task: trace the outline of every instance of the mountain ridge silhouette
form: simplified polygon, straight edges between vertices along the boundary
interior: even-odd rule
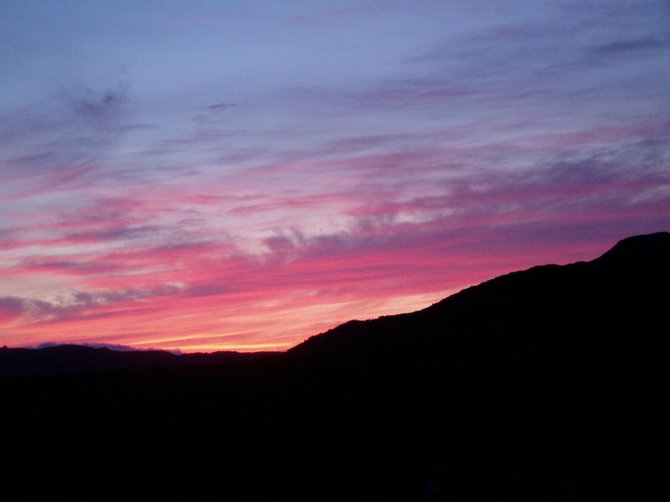
[[[463,319],[464,315],[471,318],[485,316],[487,311],[493,309],[496,315],[505,315],[499,301],[503,298],[505,307],[510,307],[510,295],[517,295],[517,301],[533,301],[533,294],[542,294],[554,303],[554,310],[560,306],[566,315],[574,316],[574,309],[580,308],[579,302],[585,300],[587,291],[593,293],[594,283],[589,287],[588,282],[602,281],[606,286],[603,290],[611,293],[616,286],[616,281],[623,279],[632,280],[635,291],[647,286],[652,286],[652,295],[659,293],[664,279],[668,279],[667,267],[670,256],[670,233],[660,232],[652,234],[629,237],[620,241],[602,255],[588,262],[583,261],[565,265],[550,264],[531,267],[527,270],[511,272],[465,289],[419,311],[364,321],[351,321],[309,339],[288,351],[308,353],[315,345],[324,345],[327,340],[343,342],[352,338],[348,331],[371,331],[377,323],[381,330],[393,323],[400,323],[407,329],[410,322],[422,323],[423,328],[435,331],[436,327],[428,324],[438,322],[439,315],[448,316],[440,321],[444,324]],[[664,265],[666,269],[660,268],[653,285],[646,278],[634,276],[642,269],[647,270]],[[606,301],[617,303],[616,295],[600,292],[606,298],[593,298],[588,302],[602,305]],[[581,290],[575,292],[572,299],[566,294],[571,282]],[[473,302],[490,302],[486,305],[472,305]],[[494,300],[499,300],[497,308],[491,304]],[[663,301],[664,297],[658,297],[656,301]],[[411,342],[407,337],[402,342]],[[347,345],[347,350],[352,349],[351,345]],[[526,316],[534,312],[524,312]],[[556,290],[551,294],[550,288]],[[499,299],[493,297],[500,294]]]
[[[618,274],[629,273],[631,268],[649,268],[670,257],[670,233],[659,232],[652,234],[633,236],[620,241],[602,255],[588,262],[583,261],[561,266],[552,264],[535,266],[526,270],[511,272],[465,289],[416,312],[391,315],[369,320],[352,320],[310,338],[286,351],[290,354],[310,352],[314,345],[324,345],[326,341],[341,337],[340,343],[346,343],[347,350],[352,348],[344,339],[351,339],[353,332],[370,331],[375,322],[385,326],[392,322],[399,322],[404,325],[415,320],[425,324],[427,318],[437,316],[439,312],[456,308],[471,297],[481,296],[482,291],[512,281],[523,281],[530,277],[547,282],[555,280],[566,270],[588,267],[617,266]],[[243,353],[232,351],[222,351],[207,353],[176,354],[162,350],[130,351],[119,352],[105,347],[96,348],[73,344],[64,344],[38,349],[0,349],[0,375],[61,374],[92,371],[131,370],[159,367],[188,366],[250,360],[279,354],[271,352]]]
[[[465,500],[484,497],[509,501],[531,496],[545,500],[646,499],[666,490],[668,409],[665,400],[669,378],[667,327],[670,323],[670,233],[661,233],[624,240],[595,260],[562,266],[546,265],[508,274],[464,290],[417,312],[343,324],[278,355],[217,363],[0,377],[0,391],[5,411],[0,416],[0,481],[8,498],[48,500],[58,496],[75,499],[104,491],[106,495],[241,500]]]

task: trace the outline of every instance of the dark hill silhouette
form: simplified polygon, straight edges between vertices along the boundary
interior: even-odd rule
[[[0,376],[57,375],[109,371],[136,370],[165,367],[183,367],[254,360],[265,357],[271,357],[278,354],[269,352],[249,353],[227,352],[180,354],[157,350],[137,351],[119,351],[103,347],[97,348],[78,345],[58,345],[38,349],[0,348]]]
[[[602,256],[588,263],[581,262],[565,266],[549,265],[535,267],[525,271],[511,273],[465,290],[418,312],[384,317],[369,321],[352,321],[309,339],[288,352],[298,354],[332,357],[339,352],[404,350],[417,346],[426,346],[430,352],[445,344],[460,343],[452,337],[463,336],[473,337],[486,336],[515,337],[525,333],[537,336],[562,333],[568,338],[575,329],[591,328],[594,332],[616,327],[618,322],[626,321],[642,326],[648,324],[647,315],[653,315],[653,325],[661,315],[665,320],[670,309],[670,302],[667,292],[670,276],[670,233],[659,233],[624,239]]]
[[[666,489],[668,348],[667,327],[670,315],[670,233],[628,238],[594,261],[563,266],[547,265],[509,274],[465,290],[419,312],[364,321],[352,321],[313,338],[282,355],[241,361],[74,374],[0,378],[0,395],[3,401],[0,473],[4,493],[39,499],[97,494],[237,500],[459,500],[485,496],[513,501],[528,495],[546,500],[645,499]]]

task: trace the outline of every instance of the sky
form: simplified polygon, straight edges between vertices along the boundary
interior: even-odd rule
[[[0,345],[25,346],[67,342],[192,351],[236,350],[285,350],[344,321],[417,310],[469,286],[504,273],[537,265],[593,259],[624,237],[670,229],[670,1],[628,1],[447,1],[72,1],[0,0]]]

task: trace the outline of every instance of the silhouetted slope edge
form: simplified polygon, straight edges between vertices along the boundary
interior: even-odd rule
[[[655,234],[642,235],[630,237],[618,242],[615,246],[594,261],[600,264],[606,264],[610,266],[617,265],[622,265],[625,267],[638,267],[661,266],[665,263],[666,265],[670,259],[670,233],[666,232],[653,233]]]
[[[590,326],[594,331],[615,327],[617,322],[638,323],[643,327],[647,321],[644,315],[666,319],[670,308],[668,291],[670,262],[670,233],[663,232],[624,239],[600,257],[588,262],[580,262],[564,266],[546,265],[504,275],[462,291],[418,312],[383,317],[366,321],[351,321],[314,337],[289,350],[291,354],[319,356],[342,354],[350,351],[389,350],[404,351],[428,344],[433,350],[441,347],[446,337],[462,335],[477,336],[495,335],[512,336],[531,332],[538,336],[563,330],[564,335],[570,335],[574,328]]]

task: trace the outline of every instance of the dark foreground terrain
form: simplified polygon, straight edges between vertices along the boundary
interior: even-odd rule
[[[670,233],[629,238],[595,261],[564,266],[544,266],[504,276],[464,291],[420,312],[343,325],[280,355],[202,357],[176,363],[174,357],[150,353],[159,363],[109,363],[109,352],[68,348],[68,363],[58,362],[58,351],[50,352],[51,370],[35,362],[35,352],[4,350],[0,356],[1,435],[0,440],[0,495],[3,500],[112,497],[116,499],[175,497],[180,500],[457,500],[483,496],[509,500],[532,496],[548,500],[644,500],[657,490],[663,499],[668,493],[668,339],[670,315]],[[103,366],[76,361],[81,357],[107,359]]]

